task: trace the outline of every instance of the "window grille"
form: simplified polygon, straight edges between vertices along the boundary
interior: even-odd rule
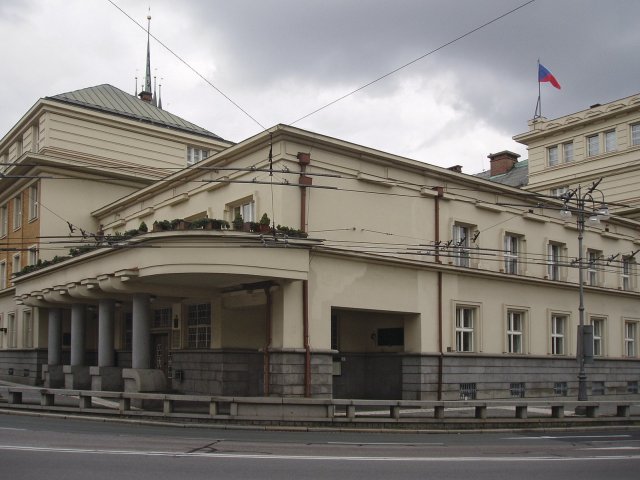
[[[476,400],[477,392],[476,383],[464,383],[460,384],[460,388],[459,395],[461,400]]]
[[[568,394],[568,387],[567,382],[555,382],[553,392],[554,390],[554,395],[561,396],[567,396]]]
[[[515,383],[510,383],[510,393],[511,397],[518,398],[524,398],[526,389],[525,384],[524,382],[517,382]]]

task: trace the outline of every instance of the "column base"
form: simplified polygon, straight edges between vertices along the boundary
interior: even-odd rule
[[[62,365],[53,365],[44,364],[42,367],[42,378],[45,388],[65,388],[65,378]]]
[[[122,391],[124,386],[122,374],[123,368],[119,367],[108,367],[90,366],[91,385],[91,389],[95,391]]]
[[[124,383],[124,392],[166,392],[167,381],[164,373],[162,370],[154,369],[140,369],[126,368],[122,370],[122,376]]]
[[[72,389],[87,390],[91,389],[91,380],[89,366],[67,365],[63,365],[64,379],[64,387],[67,389]]]

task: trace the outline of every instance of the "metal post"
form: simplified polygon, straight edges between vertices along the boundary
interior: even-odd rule
[[[577,215],[578,239],[578,257],[579,279],[579,325],[577,339],[577,358],[579,366],[578,381],[578,401],[587,401],[587,377],[585,367],[585,358],[583,345],[584,323],[584,294],[583,279],[584,275],[583,254],[583,237],[585,221],[585,214],[584,210],[585,200],[581,195],[581,188],[579,185],[576,199],[578,208]]]

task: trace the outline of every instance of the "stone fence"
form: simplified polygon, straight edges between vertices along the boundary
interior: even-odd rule
[[[6,396],[7,408],[14,409],[84,413],[130,417],[142,417],[194,421],[227,421],[239,423],[258,423],[338,425],[365,423],[401,424],[436,423],[456,420],[478,425],[490,419],[510,420],[516,424],[527,420],[548,423],[577,419],[602,420],[618,424],[634,424],[640,422],[640,401],[627,400],[593,401],[578,401],[568,398],[545,400],[536,399],[435,401],[333,399],[263,397],[230,397],[195,395],[52,389],[20,386],[0,386],[0,396]],[[570,412],[569,418],[565,417],[565,412]]]

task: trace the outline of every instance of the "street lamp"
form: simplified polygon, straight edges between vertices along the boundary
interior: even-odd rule
[[[583,242],[585,222],[585,214],[589,213],[589,220],[593,222],[609,219],[609,211],[604,199],[604,193],[596,188],[602,180],[602,177],[590,186],[584,194],[580,185],[575,189],[565,193],[560,197],[564,202],[564,207],[560,214],[565,217],[572,217],[571,212],[575,212],[577,216],[578,242],[579,296],[579,324],[577,340],[577,359],[579,367],[578,380],[578,401],[587,401],[587,377],[584,363],[593,361],[593,331],[591,325],[585,325],[584,316],[584,284]],[[592,192],[598,192],[602,198],[598,208]],[[586,203],[591,203],[592,208],[586,213],[585,208]],[[576,206],[569,206],[569,202],[574,198]]]

